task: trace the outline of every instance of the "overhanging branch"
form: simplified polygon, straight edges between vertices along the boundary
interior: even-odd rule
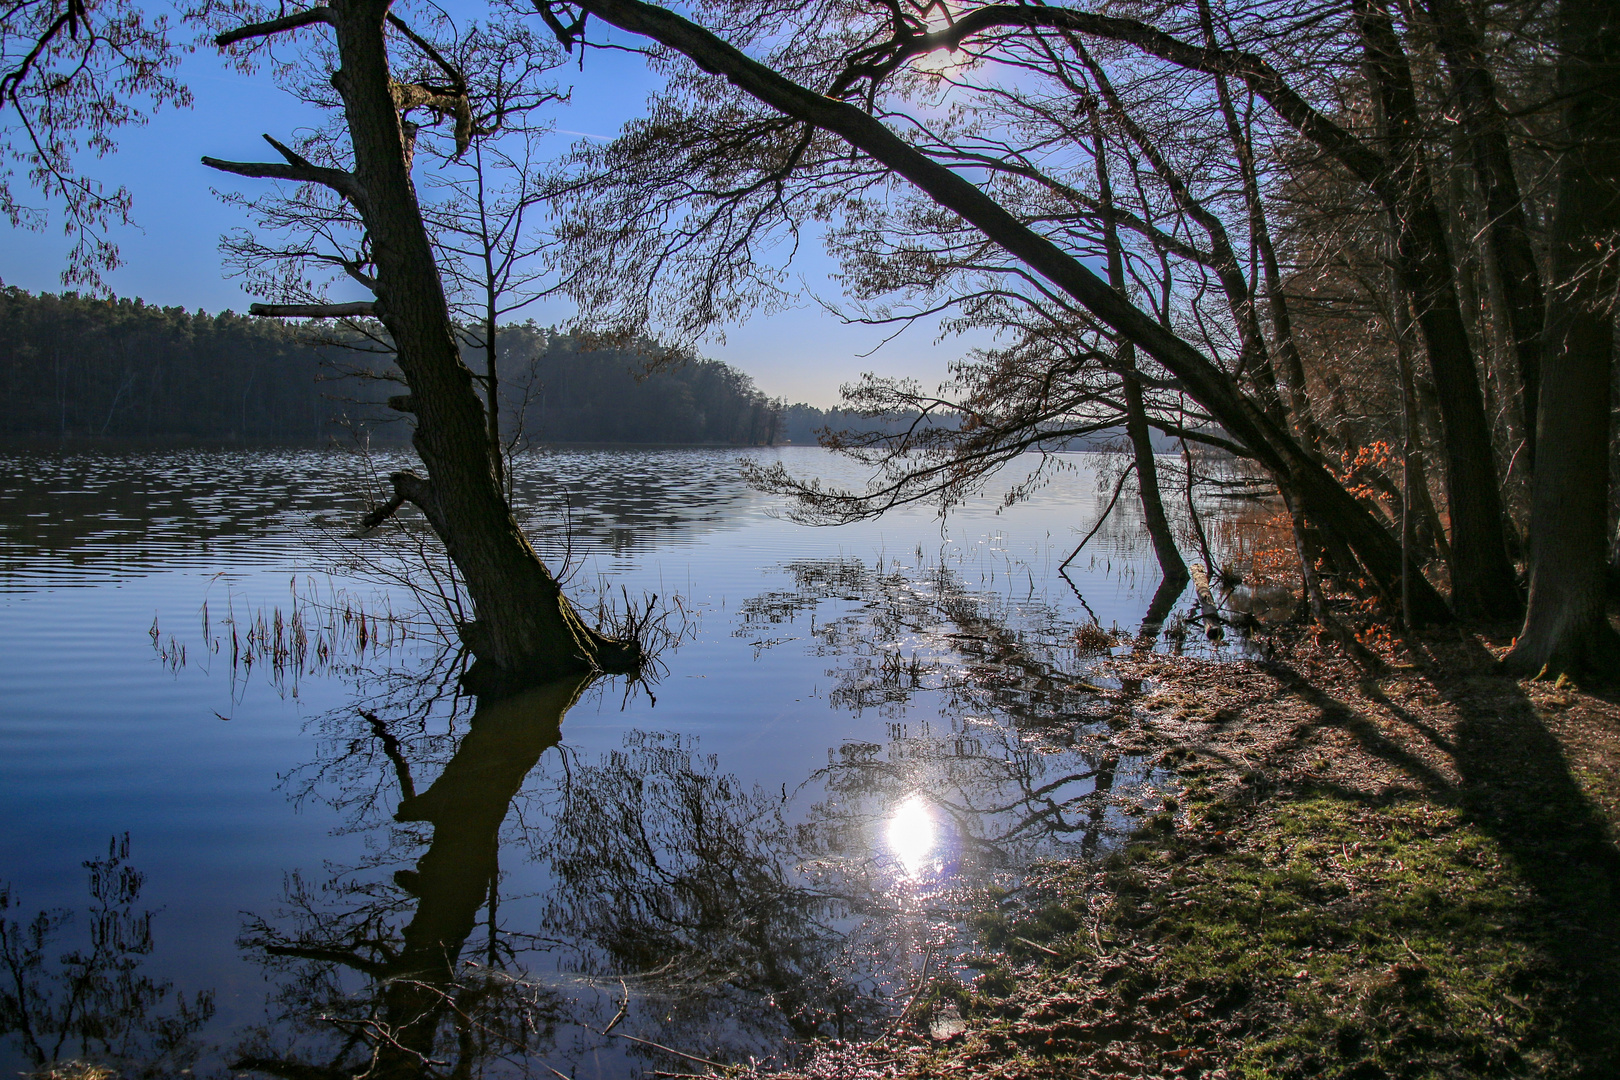
[[[834,134],[913,185],[1086,308],[1096,319],[1145,352],[1184,384],[1188,393],[1281,484],[1290,485],[1308,515],[1330,522],[1342,533],[1387,599],[1403,581],[1402,550],[1387,531],[1281,426],[1245,395],[1234,381],[1199,350],[1141,310],[1076,259],[1022,221],[975,184],[905,141],[876,117],[851,104],[814,92],[749,57],[736,47],[670,10],[636,0],[574,0],[575,6],[629,32],[648,37],[682,53],[701,69],[722,78],[774,110]],[[1414,576],[1414,598],[1424,620],[1447,621],[1451,615],[1442,597],[1419,575]],[[1054,9],[1021,6],[1018,11],[1048,11]],[[543,10],[548,0],[533,0]],[[1367,150],[1382,166],[1382,156]]]
[[[1390,179],[1386,157],[1309,104],[1270,63],[1252,53],[1193,44],[1181,40],[1145,22],[1058,6],[1015,4],[991,4],[973,9],[936,32],[898,34],[891,40],[862,50],[834,85],[835,96],[866,78],[883,79],[908,59],[942,50],[955,50],[971,38],[1000,29],[1061,30],[1131,45],[1147,54],[1187,70],[1236,78],[1244,82],[1295,130],[1335,156],[1360,179],[1386,196]]]
[[[403,471],[391,474],[390,479],[394,493],[392,498],[368,514],[361,522],[361,533],[375,528],[394,515],[408,501],[419,508],[439,535],[444,535],[444,524],[440,511],[435,490],[431,482],[413,472]]]

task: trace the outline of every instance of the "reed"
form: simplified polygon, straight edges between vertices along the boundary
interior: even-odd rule
[[[399,649],[422,635],[424,628],[412,617],[395,614],[389,595],[381,592],[368,599],[341,589],[324,592],[312,578],[301,587],[296,576],[291,582],[289,602],[238,611],[236,595],[227,595],[225,614],[218,618],[205,598],[199,612],[200,643],[206,655],[226,658],[233,679],[248,677],[257,667],[279,689],[295,689],[300,678],[345,671]],[[171,634],[165,638],[156,615],[148,632],[157,659],[175,673],[187,666],[187,644]]]

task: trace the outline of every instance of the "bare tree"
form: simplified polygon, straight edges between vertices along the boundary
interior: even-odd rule
[[[982,158],[962,153],[956,144],[928,141],[934,132],[911,117],[872,107],[880,80],[896,72],[902,62],[968,40],[964,33],[917,35],[911,22],[867,51],[845,52],[842,39],[830,46],[805,29],[774,55],[783,65],[808,55],[798,66],[809,75],[830,71],[830,93],[817,93],[684,18],[635,0],[584,0],[575,16],[550,5],[543,12],[566,43],[582,34],[584,16],[593,15],[690,57],[701,70],[720,75],[790,123],[753,122],[768,133],[740,148],[735,142],[714,151],[706,167],[720,174],[719,157],[731,152],[731,183],[709,195],[732,219],[745,218],[744,210],[792,225],[791,212],[778,210],[790,185],[830,188],[839,181],[876,187],[883,177],[903,179],[998,250],[1012,256],[1022,272],[1157,365],[1292,495],[1308,518],[1341,536],[1370,579],[1394,607],[1402,578],[1400,545],[1281,424],[1265,402],[1251,397],[1235,377],[1161,319],[1145,311],[1097,277],[1038,220],[1033,222],[1012,211],[993,185],[979,186],[956,170],[984,168]],[[805,165],[833,161],[822,134],[835,136],[864,155],[838,174],[801,179]],[[1417,576],[1413,593],[1414,612],[1419,619],[1444,618],[1446,607],[1428,583]],[[886,115],[918,132],[914,141],[903,138],[882,121]],[[691,145],[702,124],[678,133]],[[729,28],[746,40],[751,32],[735,23]],[[840,98],[862,99],[872,111]],[[754,234],[737,233],[732,246]],[[721,304],[709,303],[708,313],[724,310]],[[738,274],[729,266],[717,274]]]
[[[428,174],[429,197],[424,209],[447,285],[453,313],[467,335],[468,345],[484,354],[483,384],[489,446],[499,482],[506,483],[505,460],[513,445],[502,440],[498,324],[556,289],[541,256],[547,248],[546,236],[535,224],[548,202],[549,190],[541,175],[540,142],[550,128],[534,119],[534,110],[561,97],[552,86],[539,80],[559,59],[559,50],[517,25],[497,23],[485,28],[473,27],[457,42],[454,62],[466,73],[478,111],[470,145],[464,152],[433,142],[440,165]]]
[[[410,173],[420,124],[448,124],[458,153],[470,146],[476,123],[470,85],[463,70],[381,0],[339,0],[255,21],[253,10],[215,9],[201,13],[224,29],[215,40],[222,49],[244,45],[244,59],[294,41],[295,56],[323,72],[342,110],[343,143],[332,146],[330,158],[321,164],[272,139],[282,161],[253,163],[204,158],[204,164],[227,173],[327,189],[349,207],[362,224],[364,264],[352,268],[376,299],[333,309],[322,306],[256,306],[253,312],[275,317],[368,313],[384,328],[410,392],[391,403],[415,416],[413,442],[429,475],[405,471],[392,474],[393,498],[365,520],[374,527],[408,502],[421,510],[461,574],[476,616],[459,627],[463,639],[484,665],[470,677],[487,682],[538,681],[592,668],[629,669],[640,659],[636,644],[610,640],[584,624],[519,529],[497,479],[484,408],[466,364]],[[395,65],[395,49],[414,59]]]

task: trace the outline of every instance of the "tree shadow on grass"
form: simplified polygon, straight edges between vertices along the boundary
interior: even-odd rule
[[[1552,1021],[1581,1060],[1580,1077],[1612,1077],[1620,1054],[1620,853],[1606,818],[1577,783],[1564,748],[1518,682],[1494,674],[1495,657],[1472,639],[1459,643],[1429,643],[1425,651],[1435,673],[1429,683],[1458,716],[1453,731],[1446,733],[1370,684],[1363,688],[1367,695],[1419,738],[1410,744],[1284,664],[1270,666],[1285,687],[1320,711],[1314,727],[1334,727],[1351,735],[1366,754],[1390,764],[1430,798],[1458,809],[1464,820],[1494,841],[1531,900],[1523,923],[1502,933],[1522,933],[1543,959],[1561,1011]],[[1374,794],[1337,785],[1313,784],[1314,789],[1366,804]],[[1387,789],[1378,797],[1386,803],[1401,793]]]
[[[1588,1075],[1612,1077],[1620,1059],[1620,850],[1603,815],[1582,790],[1571,771],[1564,749],[1517,681],[1491,674],[1436,679],[1436,688],[1459,712],[1454,759],[1461,777],[1461,806],[1470,819],[1497,841],[1539,899],[1548,923],[1549,958],[1571,982],[1570,1038],[1579,1049],[1590,1054]],[[1467,671],[1490,672],[1496,660],[1475,641],[1467,644]]]

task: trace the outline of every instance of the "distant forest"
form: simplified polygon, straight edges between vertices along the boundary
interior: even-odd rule
[[[144,304],[140,299],[96,299],[71,293],[34,295],[16,288],[0,288],[0,398],[0,438],[14,440],[132,440],[175,443],[315,444],[359,430],[378,442],[405,442],[408,422],[382,404],[402,387],[387,379],[388,358],[330,344],[312,344],[309,328],[225,312],[217,314]],[[575,336],[526,323],[502,328],[499,341],[506,431],[521,429],[531,442],[591,443],[814,444],[817,428],[855,423],[855,415],[771,400],[759,391],[749,376],[722,362],[694,358],[670,370],[644,375],[646,361],[658,348],[592,348]],[[468,356],[476,371],[482,358]]]

